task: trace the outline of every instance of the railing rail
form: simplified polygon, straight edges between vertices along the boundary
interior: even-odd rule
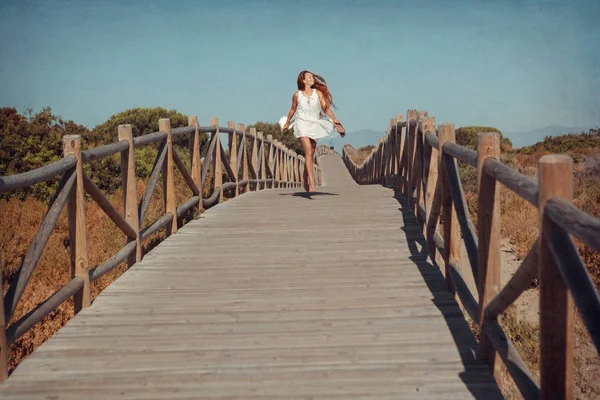
[[[72,296],[75,302],[75,314],[91,304],[91,283],[125,261],[130,266],[142,260],[142,243],[155,233],[165,228],[167,236],[175,234],[184,222],[182,218],[188,211],[207,209],[219,203],[227,191],[231,191],[233,198],[245,192],[272,188],[301,187],[303,182],[304,158],[267,135],[266,139],[252,127],[247,134],[244,124],[239,124],[237,130],[231,120],[226,128],[219,126],[218,119],[213,118],[209,126],[199,127],[197,117],[189,117],[187,127],[171,129],[170,119],[160,119],[157,132],[133,138],[131,125],[120,125],[117,130],[120,141],[81,152],[81,136],[67,136],[63,138],[64,158],[41,168],[15,175],[0,177],[0,193],[26,188],[62,175],[59,186],[17,272],[0,304],[0,383],[8,378],[8,347]],[[68,209],[72,277],[70,282],[33,309],[9,325],[15,311],[65,205]],[[124,234],[124,246],[105,262],[91,268],[88,264],[85,213],[85,191]],[[120,152],[122,186],[124,198],[124,211],[123,216],[83,170],[83,164],[111,156]],[[136,185],[134,148],[158,143],[157,155],[142,197],[138,202]],[[152,197],[162,174],[165,212],[142,230],[142,225]],[[192,197],[177,205],[175,198],[174,171],[176,167],[192,192]],[[173,138],[181,136],[189,137],[190,171],[186,166],[173,143]],[[212,193],[204,199],[202,191],[210,168],[213,172]],[[200,133],[211,133],[204,159],[201,158]],[[229,158],[221,145],[221,134],[227,134],[229,142]],[[321,185],[321,168],[314,165],[315,184]]]
[[[480,133],[477,152],[455,144],[454,124],[440,124],[436,130],[435,120],[426,113],[409,109],[405,123],[400,115],[391,120],[390,127],[361,165],[353,161],[356,150],[350,145],[344,145],[342,156],[345,164],[356,182],[360,184],[380,184],[395,188],[404,195],[422,227],[430,257],[439,265],[443,265],[448,288],[457,294],[467,313],[480,328],[479,358],[489,364],[497,380],[499,372],[499,355],[524,398],[573,398],[573,357],[574,305],[577,308],[598,352],[600,353],[600,296],[571,238],[571,234],[596,251],[600,251],[600,221],[578,209],[571,203],[573,192],[573,162],[569,156],[547,155],[538,160],[539,184],[500,162],[500,136],[496,133]],[[540,236],[514,275],[504,287],[500,287],[500,210],[501,184],[539,209]],[[498,322],[498,318],[527,288],[536,276],[540,282],[540,383],[536,380]],[[456,160],[476,168],[478,175],[477,232],[472,223],[462,187]],[[460,235],[464,242],[475,283],[477,299],[472,294],[462,274],[460,266]],[[440,215],[443,219],[443,232],[438,232]]]

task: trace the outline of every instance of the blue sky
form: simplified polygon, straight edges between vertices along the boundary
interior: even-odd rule
[[[301,1],[268,0],[254,1],[155,1],[1,0],[0,5],[0,106],[40,109],[48,105],[61,116],[91,127],[128,108],[161,106],[198,116],[203,125],[212,117],[249,124],[259,120],[273,122],[288,113],[298,71],[306,68],[326,77],[338,108],[335,112],[349,132],[364,128],[384,131],[391,117],[410,108],[427,109],[437,123],[453,122],[457,125],[493,125],[504,131],[526,130],[552,124],[589,127],[596,126],[600,104],[600,0],[497,1],[467,0],[429,1],[339,0]]]

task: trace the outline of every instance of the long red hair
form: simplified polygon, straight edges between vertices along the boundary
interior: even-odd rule
[[[332,96],[328,89],[327,84],[324,78],[307,70],[302,70],[298,76],[297,81],[298,90],[305,90],[304,78],[306,73],[312,73],[314,80],[313,88],[319,90],[323,95],[327,105],[335,108]]]

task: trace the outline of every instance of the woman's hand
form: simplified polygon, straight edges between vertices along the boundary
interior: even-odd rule
[[[344,137],[345,135],[345,131],[340,121],[336,119],[334,119],[333,122],[337,132],[339,133],[341,137]]]
[[[289,128],[289,119],[288,122],[285,123],[282,129],[283,130],[285,130]]]

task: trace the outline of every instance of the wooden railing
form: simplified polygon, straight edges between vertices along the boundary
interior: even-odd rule
[[[600,297],[587,269],[571,239],[570,234],[600,253],[600,221],[578,209],[571,203],[573,192],[573,163],[570,157],[559,155],[547,155],[538,160],[539,184],[500,162],[500,136],[496,133],[480,133],[477,152],[455,144],[455,125],[448,123],[439,125],[438,130],[433,119],[427,113],[409,109],[405,123],[400,115],[391,120],[390,128],[363,163],[358,166],[352,159],[355,149],[349,145],[344,146],[343,159],[355,181],[361,184],[381,184],[397,188],[406,197],[422,228],[430,257],[442,266],[449,290],[456,293],[471,319],[479,326],[480,336],[478,356],[490,365],[497,380],[499,372],[499,355],[524,398],[572,398],[574,309],[573,303],[577,308],[598,352],[600,352]],[[500,207],[501,185],[519,195],[539,210],[539,237],[516,272],[504,287],[500,287]],[[536,276],[540,283],[540,384],[533,376],[498,322],[498,318],[527,288]],[[472,223],[459,176],[456,159],[475,168],[478,174],[477,235]],[[460,268],[460,246],[461,234],[469,258],[470,270],[477,285],[477,301],[468,288]],[[438,231],[440,215],[442,219],[443,232]]]
[[[252,127],[247,133],[242,123],[236,130],[234,122],[229,122],[227,127],[219,127],[217,118],[212,119],[208,127],[199,127],[197,117],[189,117],[188,127],[171,129],[170,120],[161,118],[157,132],[133,138],[131,125],[119,125],[117,142],[82,152],[80,136],[63,136],[64,158],[49,165],[17,175],[0,177],[0,193],[21,189],[63,175],[59,186],[17,272],[0,304],[0,382],[8,378],[8,347],[73,295],[76,313],[91,304],[91,283],[125,261],[130,266],[142,260],[142,242],[164,228],[168,236],[176,233],[183,223],[182,216],[192,209],[207,209],[219,203],[227,190],[237,196],[245,190],[302,186],[305,159],[275,140],[269,135],[265,138]],[[65,205],[68,211],[72,280],[21,318],[8,325]],[[124,247],[104,263],[89,269],[85,214],[85,191],[125,235]],[[124,197],[124,215],[120,214],[85,172],[82,164],[110,156],[120,152],[122,182]],[[155,143],[159,144],[158,153],[142,197],[138,202],[136,187],[134,149]],[[165,207],[164,214],[146,228],[141,227],[161,172]],[[180,171],[193,196],[181,204],[175,204],[174,168]],[[188,136],[191,170],[188,170],[173,144],[174,138]],[[210,166],[213,170],[212,193],[208,198],[202,198],[202,189]],[[210,133],[205,159],[201,159],[200,133]],[[227,134],[229,139],[229,159],[221,144],[221,134]],[[321,169],[315,164],[315,184],[321,185]],[[223,175],[230,181],[223,183]]]

